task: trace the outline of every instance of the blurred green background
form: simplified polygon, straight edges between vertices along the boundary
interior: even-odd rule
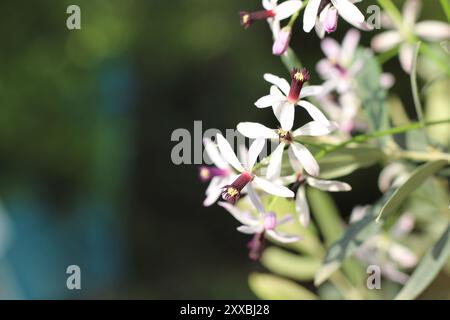
[[[226,299],[255,298],[247,286],[248,272],[264,268],[248,260],[246,248],[247,237],[235,232],[236,223],[219,207],[202,208],[204,185],[198,182],[196,165],[172,165],[169,152],[176,143],[169,140],[175,128],[193,129],[194,120],[203,120],[203,128],[234,128],[239,121],[256,121],[276,126],[270,110],[257,110],[252,103],[267,92],[268,86],[261,77],[267,71],[284,77],[288,74],[278,57],[271,55],[272,40],[267,24],[261,21],[245,31],[239,24],[238,13],[241,9],[260,10],[260,1],[179,0],[167,1],[121,0],[57,1],[1,1],[0,6],[0,97],[0,197],[2,204],[0,215],[0,298],[189,298]],[[354,205],[370,203],[380,196],[376,183],[379,167],[359,171],[343,179],[352,184],[354,192],[333,196],[347,216]],[[304,65],[314,70],[316,62],[323,57],[316,34],[304,34],[298,21],[291,43]],[[414,116],[408,76],[402,72],[395,58],[385,64],[385,70],[396,74],[397,81],[394,89]],[[78,264],[82,271],[82,291],[69,291],[66,287],[66,266]],[[81,30],[68,30],[66,9],[72,3],[81,7]],[[443,19],[437,1],[427,1],[422,16]],[[340,41],[350,25],[341,19],[338,31],[332,36]],[[371,35],[363,34],[362,43],[368,46]],[[319,80],[313,70],[311,83],[318,84]],[[362,8],[374,2],[364,1]]]

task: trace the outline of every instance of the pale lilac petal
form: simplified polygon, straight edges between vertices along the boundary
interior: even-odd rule
[[[359,206],[355,206],[352,210],[349,220],[350,223],[354,223],[361,220],[365,216],[367,212],[371,207],[370,205],[363,206],[357,205]]]
[[[268,230],[266,231],[269,236],[275,240],[281,243],[291,243],[299,241],[301,238],[302,237],[291,235],[289,235],[272,230]]]
[[[397,221],[392,227],[390,231],[390,232],[394,238],[399,238],[403,237],[408,234],[414,229],[415,225],[415,217],[410,213],[403,213]]]
[[[450,39],[450,25],[447,23],[439,21],[423,21],[415,24],[415,33],[419,36],[427,40],[432,41],[441,41]]]
[[[392,186],[393,182],[399,175],[404,174],[405,170],[404,166],[400,163],[398,162],[394,162],[384,167],[382,171],[380,173],[378,179],[378,186],[380,190],[380,191],[385,192]]]
[[[321,46],[322,50],[326,56],[330,61],[336,61],[339,57],[341,50],[340,46],[336,40],[332,38],[325,38],[325,39],[321,41]]]
[[[238,159],[232,148],[228,142],[221,134],[217,134],[216,137],[219,149],[223,158],[234,168],[239,172],[242,172],[246,170],[244,168]]]
[[[392,244],[388,252],[390,257],[402,267],[405,268],[410,268],[414,267],[417,263],[418,259],[417,255],[408,248],[402,245],[395,243],[393,244]]]
[[[315,121],[311,121],[293,132],[293,136],[295,137],[302,136],[321,136],[326,135],[332,132],[335,128],[332,124],[326,126],[319,122]]]
[[[294,197],[295,195],[293,191],[286,187],[278,185],[267,180],[262,178],[258,177],[255,176],[253,182],[254,182],[256,186],[270,194],[271,194],[282,197]]]
[[[251,171],[253,167],[256,162],[259,155],[264,147],[265,143],[265,139],[263,138],[258,138],[254,140],[250,146],[248,154],[248,170],[250,170]]]
[[[377,35],[372,38],[371,45],[372,49],[376,51],[377,52],[383,52],[389,50],[399,44],[402,40],[403,39],[401,35],[398,31],[387,31]]]
[[[294,121],[295,115],[295,106],[289,103],[285,103],[281,108],[279,112],[279,121],[281,126],[283,130],[288,131],[292,129]]]
[[[290,85],[287,80],[284,79],[275,75],[268,73],[267,73],[263,76],[266,81],[278,87],[284,94],[286,97],[289,93],[290,89]]]
[[[414,49],[412,45],[406,43],[401,45],[399,53],[399,57],[401,65],[404,71],[408,73],[408,74],[411,72],[413,59],[414,51]]]
[[[339,16],[337,11],[334,7],[330,7],[326,13],[326,14],[324,22],[324,26],[326,33],[331,33],[336,31],[338,23],[338,18]]]
[[[273,180],[279,177],[280,175],[282,163],[282,158],[285,145],[285,143],[280,143],[271,155],[270,162],[267,168],[266,178],[270,180]]]
[[[319,7],[321,2],[321,0],[310,0],[307,5],[304,12],[303,21],[303,30],[306,32],[310,32],[313,28],[316,22],[316,18],[318,14]]]
[[[256,107],[261,108],[265,108],[270,107],[279,102],[280,102],[281,98],[279,96],[275,96],[271,94],[259,98],[255,103],[254,103]]]
[[[310,175],[314,176],[318,176],[320,172],[320,170],[319,166],[317,162],[309,150],[304,146],[299,143],[295,142],[293,142],[292,144],[291,142],[291,147],[295,155],[302,166]]]
[[[261,227],[263,226],[250,226],[242,225],[244,226],[240,226],[236,229],[240,232],[246,234],[253,234],[261,232],[263,228]]]
[[[309,102],[304,100],[302,100],[297,104],[299,105],[304,108],[305,108],[314,121],[316,121],[324,125],[329,125],[329,121],[321,111],[315,106]]]
[[[275,40],[273,44],[272,51],[273,54],[279,56],[283,55],[287,50],[289,48],[289,44],[291,37],[292,33],[290,27],[284,27],[281,31],[274,36]]]
[[[227,163],[222,157],[219,152],[217,148],[218,148],[216,144],[212,142],[213,141],[209,138],[205,137],[203,140],[203,143],[205,147],[205,150],[211,160],[214,164],[217,167],[222,169],[229,168],[229,167]]]
[[[359,42],[360,38],[360,33],[358,30],[354,29],[350,29],[345,36],[343,40],[340,55],[340,60],[343,65],[346,66],[350,65],[353,60],[355,52]]]
[[[221,201],[217,204],[227,210],[233,217],[241,223],[248,226],[255,226],[259,224],[259,220],[257,219],[248,212],[240,210],[239,208],[227,202],[225,202]]]
[[[287,18],[291,16],[301,8],[302,4],[302,2],[298,0],[290,0],[283,2],[276,7],[275,11],[276,15],[275,18],[278,20],[282,20]]]
[[[354,25],[361,24],[364,22],[364,16],[361,12],[356,5],[347,0],[331,0],[331,1],[333,5],[338,11],[340,16],[342,17],[348,22]]]
[[[286,215],[277,221],[277,225],[279,226],[280,225],[286,224],[291,222],[295,219],[291,216],[293,215],[288,214]]]
[[[390,89],[395,83],[395,78],[393,74],[389,73],[382,73],[380,79],[380,85],[385,89]]]
[[[269,128],[261,124],[253,122],[242,122],[237,125],[237,130],[243,135],[251,139],[261,138],[272,139],[278,139],[278,135],[275,130]]]
[[[414,25],[419,13],[421,9],[421,2],[418,0],[408,0],[404,3],[402,14],[403,12],[403,17],[404,21],[407,26],[412,26]]]
[[[323,86],[313,85],[311,86],[307,86],[303,87],[300,94],[300,98],[302,98],[310,96],[314,96],[319,95],[323,93]]]
[[[301,185],[297,191],[295,203],[295,207],[298,214],[300,223],[305,227],[309,227],[308,226],[310,222],[310,212],[309,207],[306,196],[305,189],[304,185]]]
[[[311,177],[307,177],[307,181],[309,185],[318,189],[331,192],[335,192],[350,191],[352,187],[348,184],[344,182],[330,180],[326,180],[318,179]]]

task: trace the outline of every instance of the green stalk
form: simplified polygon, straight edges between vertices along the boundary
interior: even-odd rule
[[[389,135],[393,135],[403,133],[409,131],[439,124],[450,123],[450,119],[443,120],[420,123],[422,122],[415,122],[404,126],[396,127],[388,129],[365,134],[361,134],[339,144],[329,147],[328,147],[316,154],[316,159],[318,160],[322,158],[327,154],[343,148],[348,145],[354,143],[359,143],[366,142],[371,139],[378,138]]]

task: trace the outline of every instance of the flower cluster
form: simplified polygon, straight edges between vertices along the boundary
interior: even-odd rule
[[[358,75],[365,67],[359,51],[374,56],[370,49],[359,49],[360,31],[353,28],[347,32],[341,43],[324,35],[336,32],[339,16],[356,28],[366,31],[372,30],[357,6],[358,0],[290,0],[279,3],[275,0],[262,0],[263,11],[240,11],[240,24],[246,29],[258,20],[266,20],[272,33],[273,39],[272,53],[276,55],[287,55],[295,21],[303,10],[303,30],[308,33],[314,28],[321,41],[321,48],[325,57],[316,64],[317,73],[324,83],[320,85],[309,85],[312,71],[300,66],[291,69],[289,80],[267,72],[263,77],[270,85],[267,93],[253,103],[258,109],[271,108],[279,125],[275,128],[254,122],[239,122],[236,130],[251,141],[248,151],[244,145],[239,146],[239,157],[224,136],[217,134],[213,140],[209,138],[204,139],[205,150],[214,165],[200,167],[200,180],[209,181],[204,206],[210,206],[222,197],[218,203],[242,224],[236,230],[254,236],[248,245],[251,259],[259,259],[264,248],[266,237],[281,243],[299,242],[300,236],[281,233],[277,227],[293,220],[291,214],[279,217],[270,205],[264,205],[266,199],[287,198],[293,200],[296,219],[303,227],[308,227],[311,221],[306,188],[315,188],[329,192],[350,191],[351,187],[346,182],[322,179],[320,166],[315,156],[314,144],[307,141],[327,141],[320,139],[350,138],[355,130],[364,132],[368,127],[366,120],[361,114],[361,98],[358,91]],[[379,53],[400,44],[399,54],[402,67],[407,72],[411,71],[412,57],[411,36],[434,40],[450,39],[449,24],[430,21],[415,24],[420,2],[416,0],[407,0],[404,11],[405,18],[404,25],[398,26],[384,16],[383,27],[401,28],[379,34],[372,39],[372,48]],[[389,255],[404,265],[412,266],[416,261],[399,244],[388,247]],[[392,186],[392,167],[388,166],[380,177],[380,187],[383,191]],[[378,237],[365,247],[361,247],[357,255],[367,262],[368,251],[380,250]],[[375,80],[380,88],[387,89],[394,85],[393,75],[385,73]],[[301,109],[308,114],[308,119],[300,119],[303,125],[296,127],[296,109]],[[262,150],[273,144],[277,145],[270,154],[258,162]],[[390,277],[400,281],[405,279],[392,267]],[[355,215],[366,211],[356,207],[352,218],[356,222]],[[281,22],[289,18],[289,22],[281,27]],[[242,205],[241,197],[249,206]]]

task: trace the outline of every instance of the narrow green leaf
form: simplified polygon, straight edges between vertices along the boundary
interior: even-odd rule
[[[328,279],[335,271],[339,269],[344,261],[349,257],[369,238],[376,234],[380,229],[383,223],[375,223],[375,217],[384,204],[390,197],[395,190],[390,190],[378,201],[368,211],[362,219],[350,225],[342,236],[328,248],[327,252],[321,266],[315,276],[314,284],[318,286]]]
[[[311,208],[312,213],[323,236],[327,245],[331,244],[338,239],[341,235],[343,231],[343,224],[340,215],[332,197],[327,193],[323,191],[313,188],[307,188],[307,194],[308,202]]]
[[[326,179],[333,179],[347,175],[359,169],[369,167],[377,163],[383,159],[385,155],[379,148],[370,146],[360,146],[356,147],[349,147],[337,150],[324,156],[324,157],[319,160],[321,171],[320,177]]]
[[[396,210],[403,203],[405,199],[408,195],[419,187],[427,178],[431,176],[445,166],[448,163],[444,160],[437,160],[439,161],[429,162],[415,169],[407,181],[396,190],[382,208],[377,217],[376,220],[378,222],[383,214],[389,214]]]
[[[374,79],[380,79],[382,71],[381,67],[376,58],[370,51],[361,49],[356,52],[356,59],[361,62],[364,67],[360,71],[356,76],[357,93],[362,103],[362,107],[369,121],[371,126],[374,131],[384,130],[389,128],[389,118],[387,104],[387,94],[385,90],[378,81],[374,81]],[[390,139],[389,137],[385,137],[380,140],[383,144]]]
[[[435,245],[428,250],[406,284],[395,298],[397,300],[408,300],[417,298],[429,285],[437,275],[450,256],[450,223],[449,223],[442,235]]]
[[[270,247],[265,250],[261,260],[262,264],[273,273],[300,281],[308,281],[313,279],[316,271],[320,265],[320,259],[310,256],[301,256],[276,247]]]
[[[302,286],[292,281],[274,275],[258,273],[254,273],[249,276],[249,285],[251,289],[260,299],[269,300],[314,300],[319,298],[310,291]]]

